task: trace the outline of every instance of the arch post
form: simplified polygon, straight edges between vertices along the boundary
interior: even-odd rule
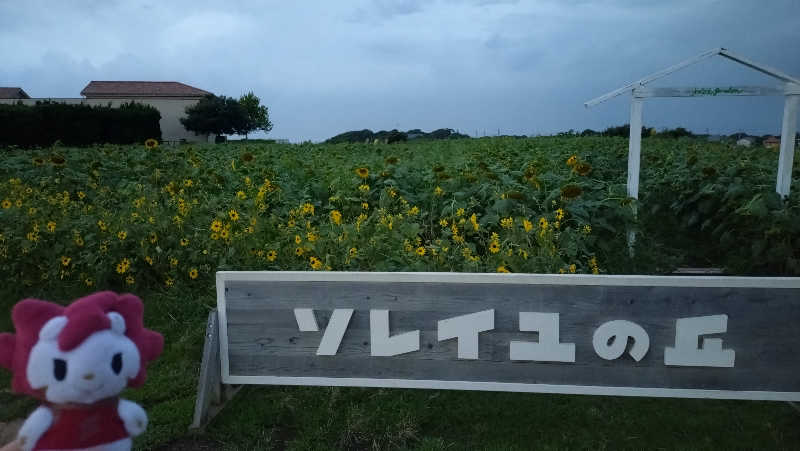
[[[634,89],[631,104],[631,111],[629,133],[628,167],[627,176],[627,190],[628,196],[638,200],[639,179],[641,160],[641,137],[643,100],[636,95],[636,91]],[[627,235],[629,252],[630,256],[634,257],[634,250],[636,235],[635,231],[629,230]],[[635,216],[637,206],[633,205]]]
[[[789,197],[791,180],[795,147],[795,138],[797,129],[798,115],[798,105],[800,105],[800,95],[796,94],[786,94],[783,116],[781,139],[776,186],[776,192],[783,197]]]

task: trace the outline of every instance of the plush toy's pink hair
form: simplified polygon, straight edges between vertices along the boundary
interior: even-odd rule
[[[163,348],[163,337],[159,334],[143,327],[143,304],[139,298],[131,294],[119,295],[113,292],[105,291],[95,293],[75,301],[67,307],[35,299],[26,299],[16,304],[12,311],[12,318],[16,331],[16,335],[0,334],[0,365],[10,369],[13,373],[12,387],[15,391],[41,397],[41,393],[31,388],[27,380],[26,371],[30,351],[38,340],[39,331],[47,321],[57,316],[66,316],[68,320],[67,324],[58,336],[59,348],[65,352],[75,348],[93,333],[110,328],[110,321],[106,314],[113,311],[118,313],[124,318],[126,326],[125,334],[138,348],[141,358],[140,370],[136,377],[130,380],[128,385],[134,387],[142,384],[146,376],[146,364],[159,356]]]

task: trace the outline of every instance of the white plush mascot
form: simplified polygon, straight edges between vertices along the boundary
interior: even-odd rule
[[[132,438],[144,432],[147,426],[147,416],[142,407],[131,401],[119,398],[119,393],[127,387],[140,385],[145,381],[147,363],[155,359],[163,349],[163,336],[143,327],[143,305],[139,298],[130,294],[120,295],[106,291],[78,299],[67,307],[35,299],[27,299],[16,304],[11,313],[17,335],[0,334],[0,364],[13,372],[12,386],[15,391],[39,398],[43,403],[26,419],[19,432],[18,439],[24,450],[131,450]]]

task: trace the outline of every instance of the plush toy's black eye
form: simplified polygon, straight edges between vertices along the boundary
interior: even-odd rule
[[[118,353],[113,356],[111,364],[111,367],[115,374],[119,374],[122,368],[122,353]]]
[[[54,359],[54,376],[58,381],[62,381],[66,377],[67,369],[67,364],[65,360],[59,359]]]

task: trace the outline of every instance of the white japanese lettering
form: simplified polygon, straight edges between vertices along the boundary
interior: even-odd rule
[[[394,336],[390,336],[389,323],[389,310],[379,310],[370,310],[370,328],[371,350],[370,352],[372,356],[393,356],[410,352],[417,351],[420,349],[420,331],[416,330],[400,334]]]
[[[730,349],[722,349],[722,338],[702,338],[702,345],[698,347],[698,341],[701,335],[727,332],[727,314],[697,317],[679,318],[676,322],[676,332],[675,347],[665,347],[664,361],[665,365],[682,366],[725,367],[734,367],[735,351]]]
[[[559,313],[519,312],[520,331],[538,331],[539,338],[538,342],[510,341],[510,360],[540,361],[563,362],[575,362],[575,343],[559,343]]]
[[[442,341],[454,338],[457,338],[457,353],[459,359],[478,359],[479,352],[479,341],[478,337],[479,333],[494,329],[494,309],[482,311],[450,318],[438,321],[438,341]]]
[[[619,358],[626,350],[629,338],[633,338],[634,342],[628,354],[636,361],[641,361],[648,351],[650,343],[649,336],[643,328],[634,322],[623,320],[615,320],[606,322],[597,328],[593,336],[592,342],[595,351],[599,357],[608,360],[613,360]]]

